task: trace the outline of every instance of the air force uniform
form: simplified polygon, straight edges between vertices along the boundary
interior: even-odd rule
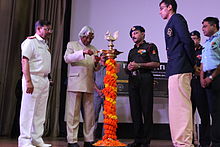
[[[219,89],[220,81],[220,74],[217,75],[217,76],[213,78],[211,84],[207,87],[205,88],[207,93],[209,108],[212,119],[211,137],[212,141],[212,146],[215,147],[219,147],[220,145],[220,98],[220,87]],[[215,71],[218,66],[219,69],[220,63],[220,31],[218,31],[212,36],[210,38],[206,40],[205,44],[203,45],[204,47],[202,54],[202,59],[201,63],[203,64],[203,68],[204,76],[203,78],[209,77]]]

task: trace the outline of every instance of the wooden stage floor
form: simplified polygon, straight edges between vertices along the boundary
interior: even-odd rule
[[[67,143],[65,138],[64,137],[52,138],[46,138],[48,137],[44,138],[45,142],[48,143],[52,144],[52,147],[67,147]],[[0,147],[17,147],[17,140],[15,137],[14,139],[10,138],[0,137]],[[151,143],[150,147],[172,147],[172,144],[170,140],[152,140]],[[132,142],[132,140],[130,139],[118,139],[122,142],[127,144]],[[81,147],[83,147],[83,142],[81,138],[79,142],[80,146]]]

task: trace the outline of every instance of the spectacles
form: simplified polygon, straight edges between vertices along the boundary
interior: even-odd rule
[[[49,32],[52,33],[53,31],[53,29],[48,28],[44,28],[44,30]]]

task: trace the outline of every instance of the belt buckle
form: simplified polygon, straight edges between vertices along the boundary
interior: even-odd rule
[[[133,71],[132,74],[133,76],[137,76],[137,71]]]
[[[212,74],[215,69],[211,69],[213,70],[209,70],[205,71],[209,74]]]
[[[213,73],[215,69],[211,69],[213,70],[207,70],[205,73],[206,78],[207,77],[211,75]]]

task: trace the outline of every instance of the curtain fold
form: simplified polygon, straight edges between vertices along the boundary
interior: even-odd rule
[[[49,46],[51,50],[52,61],[52,65],[51,74],[54,84],[50,89],[47,111],[45,127],[45,135],[50,136],[58,136],[59,132],[59,114],[60,104],[61,72],[61,68],[63,49],[63,44],[65,17],[65,12],[67,4],[71,2],[71,0],[8,0],[6,1],[0,0],[0,18],[1,22],[0,39],[0,83],[0,136],[10,136],[11,131],[14,119],[16,108],[15,110],[17,100],[15,96],[15,89],[18,78],[19,79],[21,71],[20,56],[21,52],[20,50],[20,46],[23,40],[28,36],[34,34],[34,23],[39,19],[45,19],[51,21],[52,25],[54,31],[49,41]]]
[[[22,11],[32,2],[27,0],[20,1],[25,3],[22,5],[24,9],[20,8],[21,4],[19,5],[18,1],[14,0],[9,0],[7,1],[1,1],[1,11],[0,16],[1,23],[0,42],[1,52],[0,57],[1,61],[0,70],[0,110],[0,134],[6,136],[10,135],[10,131],[13,123],[15,112],[15,107],[16,103],[15,92],[16,83],[19,78],[19,74],[21,70],[20,59],[20,44],[25,37],[29,31],[29,26],[33,24],[26,18],[30,17],[26,15],[21,16],[23,12]],[[31,14],[30,10],[26,9],[26,13]]]

